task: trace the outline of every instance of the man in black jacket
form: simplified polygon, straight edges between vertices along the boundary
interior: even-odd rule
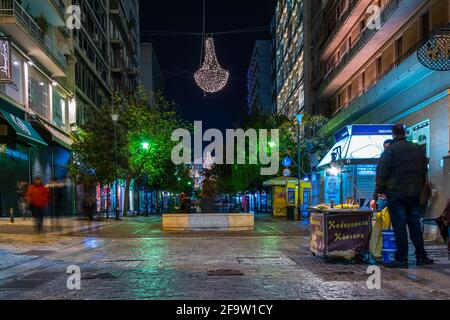
[[[423,148],[406,140],[406,133],[403,125],[398,124],[393,127],[393,134],[394,140],[391,145],[387,148],[379,162],[377,173],[376,184],[377,191],[379,199],[386,199],[392,223],[396,238],[397,250],[395,260],[390,267],[404,268],[408,268],[408,243],[406,226],[408,226],[410,237],[416,249],[416,257],[418,266],[433,264],[433,260],[429,259],[425,250],[420,220],[423,211],[420,202],[420,197],[426,182],[426,178],[428,171],[428,162]]]

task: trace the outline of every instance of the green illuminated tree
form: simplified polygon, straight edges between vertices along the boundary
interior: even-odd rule
[[[297,176],[297,147],[298,143],[297,132],[297,121],[289,119],[283,115],[266,113],[255,107],[249,116],[246,112],[242,117],[242,122],[239,126],[245,130],[252,128],[257,130],[262,129],[279,129],[279,136],[280,138],[278,147],[281,161],[287,156],[291,158],[292,162],[290,169],[293,176]],[[253,165],[248,164],[248,153],[245,165],[216,165],[213,169],[213,173],[216,177],[215,181],[218,183],[218,189],[222,193],[233,193],[247,191],[254,191],[261,190],[265,181],[274,177],[266,176],[262,176],[260,172],[261,164]],[[322,116],[313,116],[305,114],[302,124],[300,148],[301,152],[301,171],[305,176],[310,175],[314,167],[323,156],[329,141],[327,137],[323,137],[318,134],[319,129],[329,120]],[[270,148],[270,146],[262,146],[258,144],[257,151],[261,148]],[[283,168],[280,163],[280,172],[276,175],[280,176]],[[248,140],[246,146],[248,152]]]
[[[172,132],[176,129],[186,127],[185,123],[179,119],[172,103],[164,98],[161,93],[155,94],[155,103],[152,107],[148,106],[147,94],[143,88],[139,88],[135,94],[123,97],[116,94],[98,110],[94,110],[86,123],[82,125],[74,136],[74,157],[70,169],[72,177],[77,181],[88,181],[92,183],[111,184],[115,179],[115,147],[111,114],[118,113],[117,133],[118,177],[125,182],[124,214],[128,212],[129,192],[132,181],[145,177],[149,186],[162,190],[175,192],[187,187],[186,176],[186,168],[175,166],[171,160],[171,152],[176,143],[171,141]]]

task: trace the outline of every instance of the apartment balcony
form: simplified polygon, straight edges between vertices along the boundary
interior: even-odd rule
[[[381,50],[381,49],[387,42],[404,23],[428,1],[426,0],[391,0],[384,8],[381,14],[381,30],[366,28],[359,39],[342,57],[341,59],[325,77],[320,87],[320,91],[324,99],[329,97],[339,90],[355,73],[359,69],[364,66],[368,59]]]
[[[65,17],[66,11],[66,6],[62,0],[22,0],[22,5],[25,9],[28,5],[31,14],[36,16],[44,13],[49,23],[54,26],[59,27],[65,27],[66,25]]]
[[[111,75],[115,78],[119,78],[124,77],[126,73],[126,69],[123,62],[121,61],[116,61],[111,64]]]
[[[129,20],[122,2],[121,0],[111,0],[110,7],[110,13],[119,30],[121,33],[126,45],[132,53],[136,52],[136,45],[131,34],[132,33],[130,29]]]
[[[130,78],[135,78],[139,75],[139,71],[138,68],[134,67],[128,67],[126,70],[127,76]]]
[[[350,32],[357,22],[359,18],[363,15],[367,8],[373,1],[371,0],[350,0],[349,7],[342,15],[336,23],[333,29],[329,34],[325,43],[323,46],[324,49],[322,53],[322,60],[328,60],[331,55],[338,46],[343,40]]]
[[[111,47],[116,50],[120,50],[124,48],[124,44],[122,38],[118,35],[120,34],[115,34],[111,37],[110,41]]]
[[[43,32],[33,19],[16,0],[0,0],[0,31],[7,35],[12,36],[14,42],[18,43],[26,53],[48,69],[54,77],[62,77],[66,76],[67,64],[66,58],[60,51],[54,42],[47,36]]]
[[[437,97],[448,94],[448,90],[450,81],[450,72],[437,72],[427,68],[420,63],[417,56],[417,50],[422,43],[419,43],[397,60],[386,72],[382,74],[373,82],[358,93],[339,110],[336,111],[329,122],[321,129],[321,133],[329,135],[346,125],[354,123],[393,123],[429,104]]]

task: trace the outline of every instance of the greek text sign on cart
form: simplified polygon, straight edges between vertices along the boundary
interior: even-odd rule
[[[371,224],[371,212],[355,211],[353,212],[344,212],[340,213],[314,212],[311,215],[311,250],[315,255],[333,258],[342,258],[351,260],[368,252],[372,227]]]

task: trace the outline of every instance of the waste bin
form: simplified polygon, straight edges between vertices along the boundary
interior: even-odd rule
[[[295,207],[289,206],[287,208],[287,220],[290,221],[294,221],[295,219]]]

